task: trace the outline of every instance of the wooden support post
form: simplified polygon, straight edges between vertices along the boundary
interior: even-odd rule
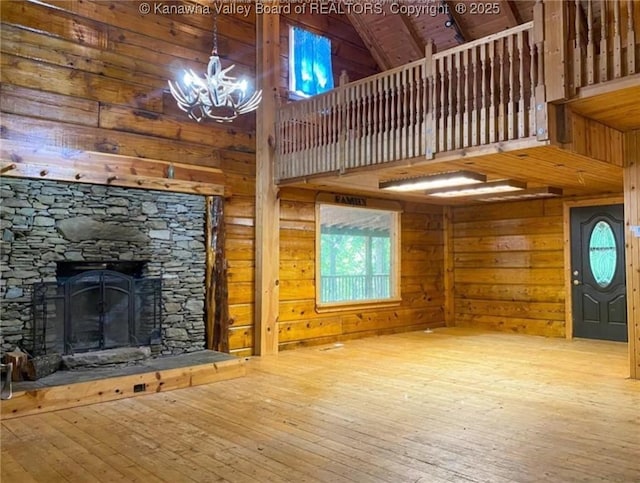
[[[206,204],[205,231],[206,264],[205,269],[205,334],[206,348],[212,350],[214,346],[214,323],[215,305],[213,281],[214,277],[213,269],[215,261],[215,255],[213,235],[212,231],[213,227],[212,219],[213,205],[213,197],[208,195],[205,199]]]
[[[547,101],[565,100],[569,98],[570,86],[568,71],[571,64],[569,53],[568,13],[569,2],[542,2],[538,0],[534,8],[534,35],[538,36],[540,27],[544,27],[544,49],[539,49],[538,54],[543,62],[545,75],[543,79],[538,79],[546,88]]]
[[[443,208],[444,256],[444,317],[446,326],[449,327],[455,326],[455,298],[454,275],[454,251],[453,228],[453,212],[452,207],[448,206]]]
[[[227,273],[225,250],[224,198],[209,196],[206,199],[206,248],[205,311],[206,317],[205,336],[207,349],[229,353],[229,327]]]
[[[534,108],[535,116],[535,133],[538,140],[541,141],[548,139],[548,130],[547,107],[548,96],[545,79],[545,65],[547,62],[544,48],[546,37],[545,27],[546,23],[549,19],[546,15],[545,8],[541,0],[537,0],[534,9],[534,32],[533,32],[535,48],[535,64],[537,67],[535,93],[535,104]],[[563,77],[562,82],[565,82]]]
[[[274,179],[275,152],[270,145],[275,136],[276,100],[280,78],[279,14],[264,14],[256,17],[257,39],[257,70],[260,87],[263,91],[263,99],[257,113],[256,154],[256,208],[255,231],[255,261],[256,267],[255,284],[255,341],[254,352],[258,355],[278,354],[279,272],[279,201]]]
[[[628,344],[630,364],[630,378],[640,379],[640,238],[638,233],[632,231],[632,227],[640,227],[640,129],[625,134],[624,199],[626,250],[627,319],[628,327]]]

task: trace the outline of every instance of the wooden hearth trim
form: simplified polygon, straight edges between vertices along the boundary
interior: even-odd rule
[[[80,406],[162,392],[242,377],[246,375],[245,359],[234,359],[198,365],[97,380],[25,391],[14,391],[12,398],[1,402],[1,416],[3,420]]]

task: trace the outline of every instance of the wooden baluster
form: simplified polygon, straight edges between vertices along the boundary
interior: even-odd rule
[[[518,118],[517,123],[518,127],[517,132],[517,136],[519,139],[527,137],[526,123],[525,120],[525,75],[524,71],[525,59],[525,55],[524,42],[525,32],[519,32],[517,36],[517,54],[518,76],[518,85],[519,89],[518,96]]]
[[[461,52],[456,52],[455,57],[456,85],[456,108],[454,126],[454,133],[455,149],[459,149],[462,148],[463,142],[462,112],[463,108],[463,82],[461,56]]]
[[[508,123],[507,128],[507,139],[513,139],[516,137],[517,129],[517,116],[515,108],[517,89],[516,81],[515,77],[516,73],[516,63],[515,46],[514,44],[516,39],[512,34],[507,38],[508,44],[509,72],[508,86],[509,90],[508,95],[509,102],[507,110]]]
[[[529,57],[530,55],[529,64],[529,109],[528,113],[529,117],[529,131],[530,135],[535,135],[536,131],[536,118],[535,111],[536,107],[535,100],[536,76],[537,74],[536,51],[535,38],[534,40],[533,31],[527,38],[529,45]]]
[[[609,54],[608,51],[607,28],[607,4],[606,0],[601,0],[601,30],[600,53],[600,73],[599,82],[604,82],[608,80],[608,58]]]
[[[441,57],[438,61],[438,65],[440,82],[440,96],[439,101],[440,123],[438,132],[439,144],[439,151],[442,152],[447,150],[446,125],[447,127],[446,118],[446,109],[447,104],[446,99],[446,69],[445,58]]]
[[[627,15],[628,19],[627,36],[627,76],[636,73],[636,56],[635,52],[636,48],[635,32],[634,27],[635,24],[634,19],[634,0],[627,0]]]
[[[506,43],[506,39],[503,38],[496,41],[497,50],[495,60],[499,74],[499,80],[497,96],[497,129],[496,140],[501,141],[506,141],[508,120],[507,103],[509,87],[508,85],[509,79],[508,75],[510,70],[508,63],[508,56]]]
[[[388,82],[388,78],[378,79],[378,85],[377,89],[379,98],[376,104],[378,108],[376,112],[377,116],[375,122],[375,131],[376,135],[374,163],[378,164],[382,159],[384,148],[382,132],[384,131],[383,124],[385,113],[388,114],[388,104],[389,97],[386,88]],[[387,116],[387,122],[388,120],[388,115]]]
[[[356,137],[354,141],[356,145],[356,157],[358,161],[357,165],[364,165],[365,160],[363,155],[362,146],[363,131],[364,109],[363,103],[364,99],[364,85],[361,83],[356,86],[356,120],[355,133]]]
[[[437,89],[436,88],[436,65],[437,61],[433,59],[434,47],[433,39],[429,39],[425,48],[425,59],[422,70],[423,74],[423,106],[422,113],[425,124],[425,134],[422,149],[427,159],[433,159],[437,150],[436,117],[435,103]]]
[[[613,35],[613,78],[620,78],[622,75],[622,54],[620,24],[620,0],[612,0],[613,2],[614,19],[613,30],[614,30]]]
[[[305,116],[304,115],[305,122],[305,126],[304,149],[305,149],[304,156],[306,167],[305,174],[313,174],[313,165],[311,137],[311,129],[313,121],[313,110],[309,108],[313,106],[313,102],[309,102],[311,103],[305,105],[306,109]]]
[[[464,101],[463,126],[463,133],[462,146],[465,148],[470,145],[471,131],[470,133],[471,125],[471,121],[470,114],[472,107],[470,76],[470,62],[471,50],[467,49],[463,54],[464,88]]]
[[[408,79],[408,98],[405,96],[405,108],[408,112],[406,145],[406,157],[415,157],[415,144],[416,140],[415,131],[416,120],[415,115],[415,111],[417,100],[415,93],[417,77],[416,76],[416,68],[412,67],[407,73]]]
[[[394,117],[395,121],[393,129],[393,146],[388,161],[394,160],[399,158],[401,150],[402,115],[401,111],[402,93],[401,77],[399,72],[397,72],[391,76],[393,88],[393,97],[392,110],[395,111]]]
[[[496,124],[497,118],[497,101],[496,84],[497,86],[496,71],[497,66],[496,45],[495,41],[488,44],[489,50],[490,78],[490,100],[489,123],[489,142],[492,143],[496,142],[497,138],[497,133]]]
[[[403,88],[404,94],[403,107],[404,117],[402,142],[403,146],[402,153],[402,158],[409,158],[411,140],[410,133],[412,129],[411,119],[412,121],[412,108],[410,103],[413,99],[412,94],[413,81],[412,80],[412,68],[403,70]]]
[[[591,85],[595,83],[596,62],[595,51],[594,31],[593,10],[593,0],[587,0],[587,42],[586,57],[587,73],[586,71],[587,79],[587,85]]]
[[[449,55],[445,57],[448,82],[447,97],[447,121],[446,140],[447,150],[453,150],[454,146],[453,123],[455,107],[455,97],[454,84],[455,82],[453,56]]]
[[[576,90],[582,87],[582,69],[583,63],[582,40],[582,15],[581,0],[575,0],[575,34],[573,59],[574,63],[573,69],[574,73],[573,86],[573,93],[575,94]]]
[[[481,66],[481,88],[480,88],[482,99],[482,106],[480,114],[480,136],[478,145],[486,144],[488,141],[488,121],[489,115],[488,94],[489,86],[487,80],[487,44],[483,44],[479,46],[480,50]]]
[[[373,93],[374,107],[372,129],[372,155],[371,164],[376,164],[378,157],[378,123],[379,111],[383,109],[383,98],[384,94],[382,91],[382,87],[383,81],[378,78],[373,85]]]
[[[321,144],[320,143],[319,125],[322,113],[321,108],[321,102],[322,98],[313,101],[315,105],[313,123],[312,127],[313,131],[313,146],[314,172],[317,172],[319,166],[322,166],[324,172],[324,159],[321,157],[319,152]]]
[[[373,112],[373,87],[374,83],[370,80],[366,85],[367,102],[366,103],[367,114],[366,131],[365,141],[367,165],[372,164],[372,134]]]
[[[478,90],[481,78],[481,74],[478,70],[479,64],[478,51],[479,47],[473,47],[471,50],[471,57],[473,74],[472,75],[473,101],[471,116],[471,146],[477,146],[480,142],[480,125],[479,121],[480,101],[480,94]]]
[[[378,133],[380,137],[380,143],[381,149],[380,156],[377,162],[383,162],[388,160],[388,153],[390,149],[391,141],[391,132],[393,124],[391,107],[392,97],[392,83],[389,76],[384,76],[384,86],[383,90],[384,94],[384,109],[380,111],[380,117],[378,123]]]

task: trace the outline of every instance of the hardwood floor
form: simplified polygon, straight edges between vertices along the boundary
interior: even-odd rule
[[[247,377],[202,386],[3,421],[1,475],[5,482],[168,481],[309,482],[477,482],[579,481],[640,482],[640,381],[627,379],[628,364],[626,344],[595,341],[557,339],[441,328],[432,333],[416,332],[346,342],[343,347],[315,347],[282,352],[280,356],[249,361]]]

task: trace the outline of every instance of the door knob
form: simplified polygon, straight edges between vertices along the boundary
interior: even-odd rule
[[[579,271],[577,270],[576,269],[573,273],[574,276],[578,276],[579,275]]]
[[[573,285],[580,285],[580,281],[576,279],[573,280]]]

